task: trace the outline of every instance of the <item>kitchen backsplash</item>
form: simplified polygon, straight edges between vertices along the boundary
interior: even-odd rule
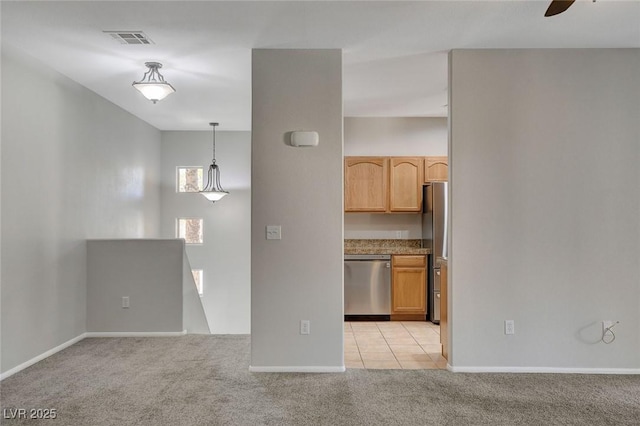
[[[391,247],[414,248],[421,248],[421,239],[344,239],[344,249],[353,249],[375,247]]]
[[[422,220],[420,214],[392,214],[346,213],[344,216],[344,239],[382,239],[386,240],[403,239],[422,239]]]
[[[430,248],[420,248],[421,240],[415,239],[346,239],[344,242],[344,255],[359,254],[378,254],[397,255],[401,254],[414,255],[421,255],[430,254]]]

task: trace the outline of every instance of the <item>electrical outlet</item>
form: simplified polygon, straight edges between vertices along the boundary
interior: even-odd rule
[[[308,320],[301,320],[300,323],[300,334],[305,335],[311,334],[310,333],[310,321]]]
[[[266,227],[266,239],[269,240],[281,240],[281,226],[275,225],[269,225],[267,226]]]
[[[122,296],[122,308],[129,308],[130,306],[130,301],[128,296],[124,296],[123,298]]]
[[[515,334],[515,327],[514,320],[505,320],[505,334],[507,335],[511,335]]]

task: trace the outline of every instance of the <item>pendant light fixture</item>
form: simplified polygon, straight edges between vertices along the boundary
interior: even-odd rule
[[[147,62],[144,64],[148,67],[148,71],[143,76],[142,81],[132,83],[134,88],[141,92],[144,96],[155,104],[158,100],[162,100],[167,96],[175,91],[172,85],[165,81],[163,76],[158,71],[162,66],[162,64],[157,62]]]
[[[203,190],[199,192],[210,201],[214,202],[219,200],[229,193],[222,188],[220,184],[220,171],[215,158],[215,128],[220,124],[212,122],[210,125],[213,129],[213,155],[212,164],[209,166],[207,178],[207,183]]]

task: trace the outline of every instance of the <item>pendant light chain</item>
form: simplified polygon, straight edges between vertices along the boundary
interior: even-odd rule
[[[216,157],[215,155],[216,133],[215,129],[218,124],[219,123],[210,123],[210,124],[213,128],[213,156],[212,161],[214,165],[215,163]]]

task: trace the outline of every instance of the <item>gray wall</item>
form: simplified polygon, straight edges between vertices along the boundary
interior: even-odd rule
[[[383,118],[375,117],[367,118],[344,117],[344,156],[447,156],[448,135],[447,118],[409,117],[389,117]],[[364,213],[344,213],[344,236],[348,239],[422,239],[421,215],[412,214],[399,214],[387,215]]]
[[[283,370],[322,368],[343,369],[343,245],[342,166],[343,162],[342,123],[342,59],[340,50],[254,50],[252,68],[252,240],[251,263],[252,285],[251,368],[279,368]],[[319,133],[319,146],[314,148],[294,148],[285,143],[287,133],[295,130],[313,130]],[[266,225],[282,225],[282,240],[265,240]],[[299,335],[301,319],[311,320],[311,335]]]
[[[344,235],[345,239],[422,239],[422,216],[419,214],[383,214],[361,213],[344,213]]]
[[[162,132],[162,205],[161,209],[162,237],[176,238],[176,217],[202,217],[204,227],[204,243],[200,245],[187,245],[186,249],[192,268],[204,270],[204,293],[202,299],[211,331],[215,334],[249,334],[250,327],[251,286],[250,282],[251,218],[251,132],[216,131],[216,161],[221,171],[221,184],[230,194],[213,204],[197,193],[176,193],[176,167],[181,166],[200,166],[204,168],[205,176],[212,157],[212,130],[204,131]],[[202,127],[211,129],[207,122]]]
[[[497,366],[519,368],[640,369],[640,131],[640,49],[561,50],[509,50],[453,51],[450,58],[451,120],[450,170],[452,195],[450,280],[452,300],[453,355],[450,361],[457,368]],[[619,320],[614,344],[600,344],[601,320]],[[516,335],[505,336],[503,320],[514,319]]]
[[[344,156],[446,156],[448,135],[447,118],[417,117],[373,117],[369,118],[355,117],[344,117]]]
[[[91,240],[87,242],[87,332],[181,332],[183,328],[183,280],[184,240],[154,240],[137,239],[133,240]],[[130,304],[129,308],[122,308],[122,300],[124,296],[129,297]]]
[[[159,229],[159,192],[160,132],[76,83],[3,44],[2,49],[2,267],[2,367],[4,372],[86,332],[86,238],[157,237]]]

